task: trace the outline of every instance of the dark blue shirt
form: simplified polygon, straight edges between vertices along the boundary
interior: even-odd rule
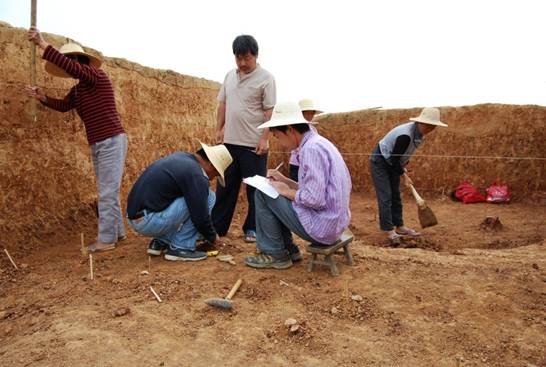
[[[128,196],[127,211],[128,218],[135,217],[137,213],[143,210],[154,212],[160,212],[166,209],[177,198],[184,197],[190,213],[190,217],[197,230],[209,241],[213,242],[217,236],[208,209],[209,181],[197,159],[193,154],[182,152],[177,152],[160,159],[148,166],[135,183]]]

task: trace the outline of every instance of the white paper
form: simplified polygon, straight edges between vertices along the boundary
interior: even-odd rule
[[[258,175],[254,175],[256,176],[244,178],[243,181],[247,184],[254,187],[267,195],[273,199],[278,198],[279,194],[275,188],[270,184],[268,178]]]

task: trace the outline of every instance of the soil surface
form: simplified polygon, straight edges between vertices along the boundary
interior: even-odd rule
[[[546,366],[546,299],[545,206],[537,203],[500,205],[484,204],[463,205],[444,198],[428,201],[440,224],[425,230],[422,238],[404,241],[398,248],[389,247],[379,230],[374,197],[354,193],[352,201],[352,221],[354,266],[348,267],[341,256],[335,256],[341,275],[333,278],[323,266],[309,274],[307,267],[309,256],[289,270],[254,270],[243,265],[243,258],[254,251],[253,245],[245,244],[240,237],[243,207],[239,208],[221,253],[234,255],[236,266],[211,259],[195,263],[178,263],[152,257],[150,269],[145,249],[149,240],[133,233],[113,252],[94,255],[94,280],[88,279],[88,260],[80,255],[80,231],[89,239],[93,237],[96,220],[87,212],[87,226],[65,223],[66,230],[42,239],[41,243],[8,244],[9,252],[21,270],[14,270],[3,252],[0,256],[0,365],[5,366],[528,366]],[[204,304],[205,298],[225,296],[239,277],[244,282],[233,300],[233,311],[216,310]],[[418,227],[416,207],[406,198],[406,219],[409,226]],[[502,226],[482,226],[487,217],[498,218]],[[149,289],[151,284],[164,302],[158,303]]]

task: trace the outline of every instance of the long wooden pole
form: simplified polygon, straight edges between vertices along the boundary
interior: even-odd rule
[[[31,84],[33,87],[36,86],[36,45],[33,43],[31,43],[31,58],[30,62],[31,76]],[[37,8],[37,0],[31,0],[31,26],[36,28]],[[31,114],[35,123],[37,120],[37,102],[35,98],[31,98]]]

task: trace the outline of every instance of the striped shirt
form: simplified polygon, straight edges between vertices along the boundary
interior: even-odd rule
[[[296,166],[298,166],[300,165],[299,160],[299,147],[291,151],[290,159],[289,160],[289,164]],[[312,124],[309,124],[310,129],[313,131],[317,132],[317,131],[316,127]]]
[[[58,99],[47,96],[46,102],[41,103],[60,112],[65,112],[75,108],[84,124],[89,145],[125,132],[121,124],[115,103],[115,97],[111,82],[104,71],[90,66],[81,64],[66,57],[50,45],[44,51],[43,58],[61,68],[74,78],[79,79],[79,83],[71,89],[64,99]]]
[[[351,180],[349,171],[341,155],[337,149],[331,142],[314,131],[308,131],[304,136],[300,144],[299,151],[300,170],[298,174],[299,188],[296,192],[293,207],[302,225],[308,234],[319,243],[328,245],[333,243],[339,239],[344,229],[348,227],[351,217],[349,206],[351,187]]]

